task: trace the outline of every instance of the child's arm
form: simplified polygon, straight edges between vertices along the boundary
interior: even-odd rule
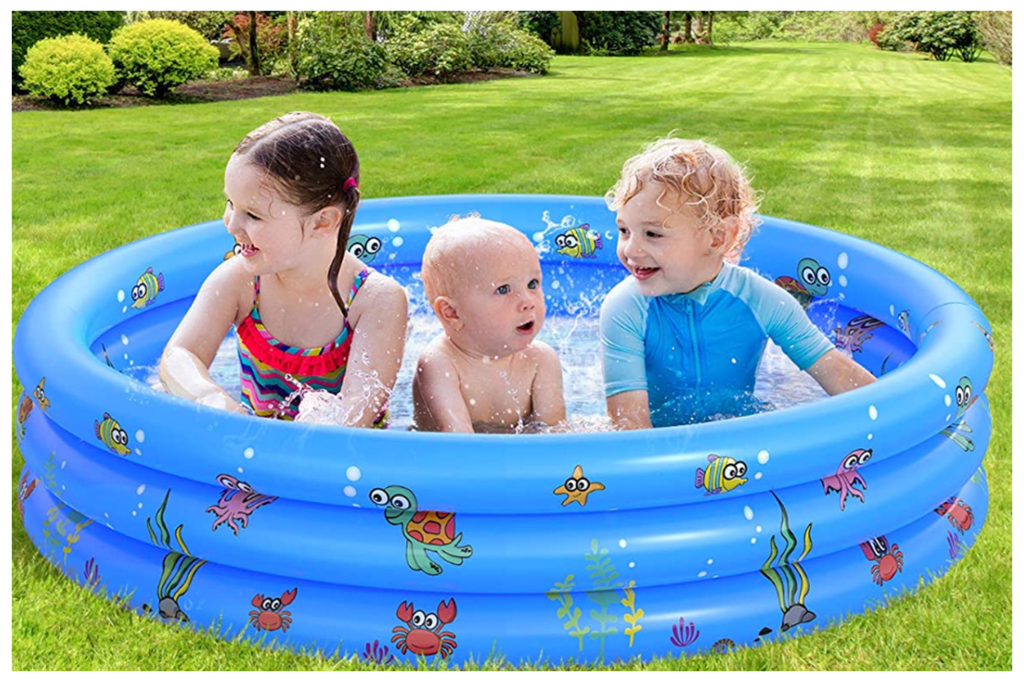
[[[606,400],[608,414],[613,426],[617,430],[630,430],[652,428],[650,414],[648,390],[633,390],[608,396]]]
[[[876,378],[852,359],[837,350],[833,350],[826,353],[806,370],[821,386],[830,395],[837,395],[875,382]]]
[[[159,365],[160,380],[169,393],[209,406],[244,413],[244,408],[209,376],[208,369],[221,343],[238,316],[240,291],[249,277],[241,270],[241,265],[232,259],[223,263],[206,279],[192,305],[166,346]]]
[[[416,424],[420,430],[434,430],[442,432],[467,433],[474,433],[471,414],[461,391],[459,374],[451,360],[440,353],[433,353],[428,349],[419,359],[414,380],[414,389],[421,404],[417,406],[417,413],[422,409],[427,412],[432,424]]]
[[[364,282],[360,300],[366,305],[353,331],[354,336],[340,395],[347,426],[369,428],[386,407],[397,379],[403,357],[408,319],[408,303],[405,291],[397,282],[383,275],[375,274]]]
[[[566,412],[564,399],[562,369],[556,352],[548,344],[538,341],[533,341],[538,357],[537,371],[532,386],[532,421],[537,422],[550,426],[554,426],[566,421]]]

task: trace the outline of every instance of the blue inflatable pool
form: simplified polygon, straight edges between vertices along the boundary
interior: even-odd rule
[[[882,247],[817,227],[766,217],[743,262],[801,297],[813,320],[880,380],[869,387],[815,403],[739,419],[638,432],[487,436],[346,429],[262,420],[211,410],[147,389],[128,369],[154,363],[206,276],[233,248],[219,220],[134,242],[85,263],[50,284],[29,306],[16,329],[15,370],[25,388],[14,423],[26,465],[18,494],[25,526],[42,555],[84,587],[126,597],[132,606],[169,622],[218,627],[224,635],[363,657],[382,664],[416,659],[593,661],[717,652],[826,627],[945,572],[974,542],[987,514],[987,484],[981,464],[992,428],[984,389],[993,364],[991,327],[975,303],[949,279],[920,263]],[[543,259],[549,316],[578,314],[582,299],[592,304],[625,275],[615,256],[614,218],[601,199],[585,197],[468,195],[369,200],[359,208],[350,248],[421,297],[417,266],[432,228],[469,211],[514,225],[536,242]],[[698,474],[733,466],[745,483],[713,496]],[[575,250],[566,235],[585,236],[596,248]],[[819,272],[810,288],[803,271]]]

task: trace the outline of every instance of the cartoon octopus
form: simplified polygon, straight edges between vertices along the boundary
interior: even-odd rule
[[[293,602],[297,594],[297,587],[283,593],[282,597],[276,598],[266,597],[262,594],[258,594],[253,597],[251,604],[258,609],[249,612],[249,622],[257,631],[261,630],[272,631],[280,629],[284,633],[290,627],[292,620],[290,611],[281,610],[283,606],[287,606]]]
[[[442,658],[446,658],[457,646],[454,633],[443,631],[443,626],[454,621],[457,614],[456,604],[454,599],[440,602],[436,613],[427,614],[420,610],[414,611],[413,603],[403,601],[396,611],[397,618],[411,627],[407,628],[397,626],[391,630],[394,634],[391,640],[404,655],[409,650],[417,655],[430,656],[440,653]]]
[[[840,494],[840,510],[845,511],[845,502],[848,495],[852,495],[864,502],[865,498],[863,492],[857,490],[854,486],[859,483],[862,490],[866,490],[866,483],[857,469],[868,462],[873,454],[873,450],[856,449],[846,456],[835,474],[821,479],[826,497],[833,490]]]
[[[863,344],[873,337],[873,330],[886,325],[881,321],[866,314],[852,318],[844,327],[834,329],[836,339],[835,344],[837,349],[850,355],[863,351]]]
[[[945,516],[950,522],[952,526],[962,534],[971,528],[974,522],[974,514],[972,508],[957,497],[950,497],[936,508],[935,512],[941,516]]]
[[[253,490],[250,485],[228,474],[222,474],[217,477],[217,482],[226,488],[221,494],[218,504],[207,507],[206,511],[214,513],[217,517],[214,522],[211,530],[216,530],[220,524],[225,523],[231,528],[237,537],[239,529],[235,522],[241,522],[242,527],[246,529],[250,514],[257,509],[275,501],[279,498],[261,494]]]
[[[884,535],[859,544],[866,558],[870,561],[876,562],[871,568],[873,579],[879,586],[893,578],[897,573],[902,571],[903,565],[903,554],[896,543],[890,544]]]

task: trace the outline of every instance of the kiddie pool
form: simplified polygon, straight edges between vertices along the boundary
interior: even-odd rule
[[[987,514],[987,483],[981,463],[992,430],[984,389],[994,361],[989,323],[972,299],[939,272],[885,248],[824,229],[768,217],[747,249],[747,264],[811,301],[810,317],[881,380],[858,391],[799,407],[732,420],[636,432],[517,436],[484,436],[345,429],[261,420],[208,409],[149,390],[120,370],[154,362],[207,275],[233,247],[219,220],[131,243],[84,263],[56,280],[34,299],[17,326],[14,364],[25,388],[15,423],[26,464],[18,493],[25,527],[42,554],[75,581],[158,617],[282,646],[364,657],[382,664],[415,659],[593,661],[718,652],[824,628],[943,573],[972,546]],[[422,296],[417,267],[431,228],[470,211],[517,226],[541,249],[549,316],[574,314],[609,290],[624,274],[615,257],[615,220],[601,199],[588,197],[463,195],[369,200],[359,210],[350,245],[360,244],[372,266],[407,285],[411,296]],[[746,484],[715,494],[696,482],[698,470],[730,472],[744,464]]]

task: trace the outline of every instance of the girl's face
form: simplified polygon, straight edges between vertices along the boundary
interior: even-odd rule
[[[641,191],[631,198],[617,213],[618,236],[617,253],[619,259],[637,281],[641,292],[645,297],[690,292],[716,276],[722,264],[722,255],[712,250],[710,232],[702,228],[702,224],[689,206],[676,213],[658,205],[657,201],[663,189],[660,183],[648,180]],[[666,196],[666,205],[670,205],[671,198]]]
[[[278,195],[267,181],[266,173],[241,157],[232,156],[225,171],[225,193],[227,201],[223,219],[228,231],[241,247],[239,256],[254,275],[281,274],[308,262],[313,249],[320,248],[316,240],[306,238],[306,219],[301,208],[291,204]]]

